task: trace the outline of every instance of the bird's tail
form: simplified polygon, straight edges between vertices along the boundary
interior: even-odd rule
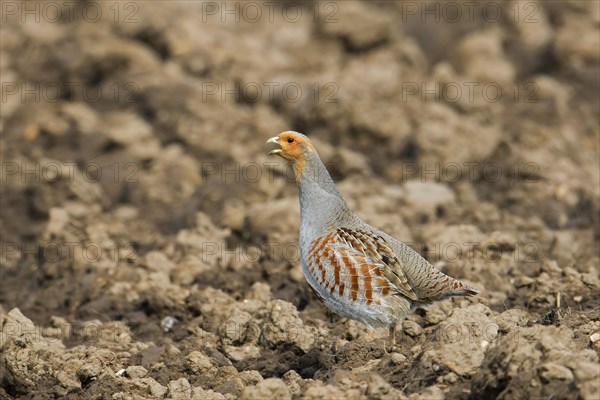
[[[441,294],[440,299],[443,299],[451,297],[466,296],[473,296],[479,294],[479,290],[476,289],[461,282],[456,280],[454,284],[448,290]]]

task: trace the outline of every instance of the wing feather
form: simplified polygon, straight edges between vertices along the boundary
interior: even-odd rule
[[[356,252],[355,257],[362,257],[369,266],[370,270],[374,272],[379,271],[390,283],[394,291],[414,301],[418,298],[409,283],[401,262],[383,237],[365,230],[353,230],[345,228],[339,228],[336,235],[348,246]]]

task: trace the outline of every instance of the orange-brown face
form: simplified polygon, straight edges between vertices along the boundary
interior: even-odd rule
[[[285,131],[267,141],[267,143],[275,143],[281,147],[273,150],[268,153],[270,155],[278,155],[285,159],[289,160],[293,165],[297,182],[299,180],[305,165],[305,154],[308,152],[313,152],[314,148],[308,137],[300,133],[292,131]]]
[[[277,143],[281,148],[270,151],[268,155],[278,155],[294,163],[298,162],[305,157],[304,154],[308,151],[315,151],[309,139],[304,135],[297,132],[289,131],[285,131],[267,141],[267,143]]]

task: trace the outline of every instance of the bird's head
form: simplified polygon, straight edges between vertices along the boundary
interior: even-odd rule
[[[294,169],[297,181],[298,181],[304,169],[306,160],[309,154],[315,152],[313,145],[308,137],[300,133],[292,131],[285,131],[274,137],[270,138],[267,142],[276,144],[281,147],[273,150],[268,153],[270,155],[277,155],[291,162]]]
[[[267,154],[272,155],[278,155],[292,162],[296,162],[300,159],[305,158],[306,153],[314,151],[313,145],[308,137],[300,133],[292,131],[285,131],[276,136],[269,139],[266,143],[274,143],[280,146],[280,148],[272,150]]]

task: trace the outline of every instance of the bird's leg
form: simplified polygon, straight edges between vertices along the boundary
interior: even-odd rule
[[[395,349],[396,345],[396,324],[393,324],[389,329],[389,336],[390,346],[390,351],[392,351]]]

